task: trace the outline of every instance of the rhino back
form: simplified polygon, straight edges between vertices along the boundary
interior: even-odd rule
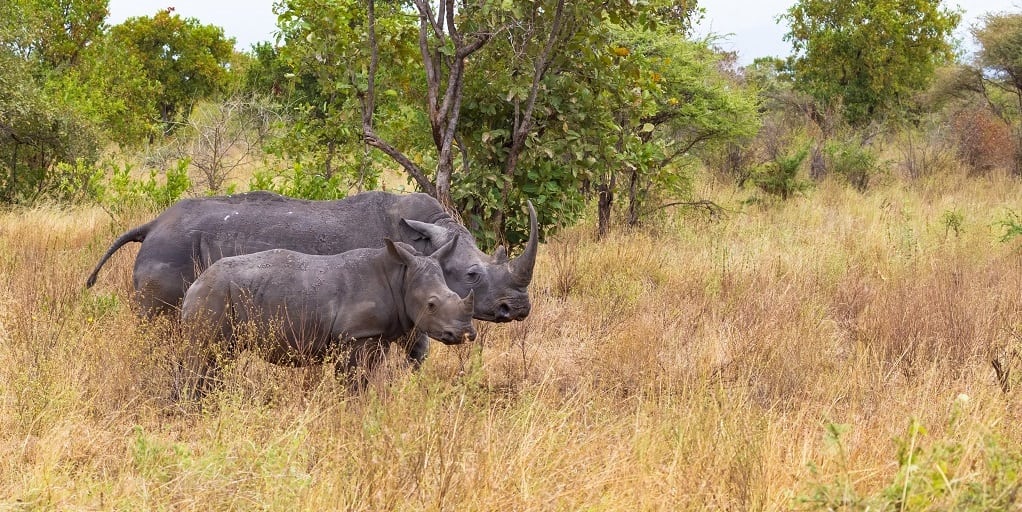
[[[433,223],[450,221],[452,230],[455,226],[465,230],[448,216],[433,198],[425,194],[398,195],[372,191],[333,201],[312,201],[289,198],[266,192],[258,192],[220,198],[207,198],[182,201],[163,214],[144,245],[152,245],[152,257],[168,261],[197,259],[204,268],[220,258],[275,248],[285,248],[309,254],[337,254],[351,249],[384,247],[384,237],[420,246],[410,229],[401,227],[401,218]],[[419,250],[436,249],[428,247],[415,247]]]

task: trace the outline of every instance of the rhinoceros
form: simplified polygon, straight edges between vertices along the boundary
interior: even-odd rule
[[[235,355],[241,348],[253,348],[265,360],[278,365],[301,366],[320,363],[339,348],[352,349],[348,363],[348,369],[356,369],[366,346],[370,347],[365,370],[370,371],[383,344],[402,338],[415,328],[446,344],[459,344],[477,337],[472,325],[473,291],[463,298],[447,287],[439,262],[451,256],[457,244],[457,236],[428,257],[416,254],[411,246],[386,239],[386,248],[354,250],[335,255],[309,255],[284,249],[275,249],[220,259],[198,276],[185,295],[181,311],[182,324],[192,332],[199,362],[197,391],[201,394],[216,378],[220,362]],[[249,326],[255,334],[245,347],[239,345],[236,335],[238,326]]]
[[[151,315],[174,311],[197,274],[223,257],[252,253],[273,248],[283,248],[309,254],[337,254],[351,249],[382,247],[384,237],[407,243],[427,255],[456,237],[456,246],[442,264],[446,282],[453,291],[463,296],[471,290],[475,292],[474,318],[495,323],[523,319],[531,312],[527,288],[532,278],[538,243],[536,213],[529,202],[530,238],[522,254],[511,260],[502,246],[491,256],[480,251],[473,236],[448,214],[435,199],[426,194],[397,194],[378,191],[365,192],[335,201],[312,201],[288,198],[264,190],[228,196],[186,199],[179,201],[150,222],[127,231],[115,240],[87,279],[88,288],[95,283],[99,270],[114,252],[128,242],[142,242],[134,265],[133,284],[144,315]],[[420,364],[428,352],[428,340],[420,335],[407,354],[413,364]]]

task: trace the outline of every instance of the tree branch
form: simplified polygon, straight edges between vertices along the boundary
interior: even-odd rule
[[[415,181],[421,190],[435,196],[436,188],[420,167],[404,154],[376,135],[373,125],[375,106],[375,77],[378,66],[378,44],[375,31],[375,17],[374,0],[369,0],[368,17],[368,33],[371,53],[366,92],[355,88],[362,104],[363,140],[369,146],[379,149],[400,164]],[[420,39],[425,40],[424,32],[420,30]],[[424,56],[428,57],[428,53]]]
[[[420,167],[413,162],[406,156],[398,150],[378,137],[375,133],[370,132],[363,135],[364,139],[367,144],[382,151],[401,165],[405,170],[415,181],[421,190],[435,197],[436,189]]]

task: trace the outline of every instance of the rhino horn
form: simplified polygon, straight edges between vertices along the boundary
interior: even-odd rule
[[[530,200],[527,203],[530,219],[530,236],[524,252],[511,261],[509,265],[515,281],[522,286],[527,286],[531,281],[538,248],[538,224],[536,212]]]
[[[430,257],[439,261],[444,261],[452,252],[457,243],[458,235],[455,235],[446,243],[431,254]]]
[[[508,262],[508,258],[506,249],[503,245],[499,245],[496,249],[493,258],[495,264],[500,265],[506,264]]]
[[[470,314],[474,311],[474,290],[470,290],[467,296],[463,300],[462,298],[462,303],[464,310]]]

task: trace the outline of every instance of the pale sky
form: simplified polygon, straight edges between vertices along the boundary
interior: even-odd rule
[[[713,32],[722,37],[718,44],[726,49],[739,51],[739,64],[747,64],[760,55],[784,57],[790,53],[790,46],[782,39],[787,27],[777,22],[776,17],[794,4],[796,0],[700,0],[699,4],[706,9],[706,16],[696,31],[699,36]],[[159,10],[173,5],[176,13],[184,17],[194,17],[207,24],[214,24],[223,27],[227,36],[236,38],[238,49],[249,49],[252,44],[262,41],[273,41],[276,19],[272,11],[272,0],[109,0],[110,16],[107,21],[111,25],[120,23],[129,17],[155,14]],[[1022,0],[945,0],[944,6],[965,8],[965,17],[956,36],[964,42],[966,51],[973,50],[973,42],[968,30],[980,16],[988,12],[1022,10]]]
[[[715,34],[724,38],[717,43],[726,50],[737,50],[739,54],[739,63],[743,65],[751,63],[756,57],[767,56],[785,57],[791,54],[790,44],[782,39],[788,26],[775,20],[778,16],[795,4],[795,0],[700,0],[698,4],[706,10],[705,16],[696,30],[697,35]],[[1022,10],[1022,0],[945,0],[942,5],[954,9],[960,8],[964,10],[963,19],[955,36],[962,41],[967,53],[974,50],[974,42],[969,30],[983,14],[990,12],[1016,12]]]
[[[109,16],[106,22],[111,25],[119,24],[129,17],[150,16],[161,10],[173,6],[176,14],[186,18],[191,17],[196,18],[205,24],[217,25],[223,28],[227,36],[235,38],[238,50],[247,50],[255,43],[265,41],[273,41],[276,28],[276,16],[272,11],[273,0],[109,0]]]

